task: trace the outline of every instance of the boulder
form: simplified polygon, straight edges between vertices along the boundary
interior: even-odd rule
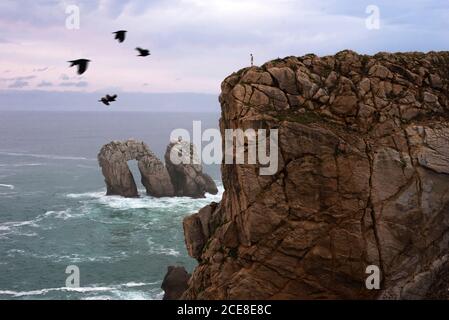
[[[164,291],[163,300],[178,300],[182,295],[187,288],[189,279],[191,275],[187,273],[184,267],[176,266],[169,266],[166,274],[163,280],[161,287]]]

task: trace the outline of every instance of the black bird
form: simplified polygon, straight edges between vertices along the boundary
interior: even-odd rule
[[[110,105],[108,99],[105,97],[103,97],[98,101],[101,102],[106,105],[109,106]]]
[[[110,95],[106,95],[105,99],[106,98],[108,102],[112,102],[116,101],[117,96],[116,94],[111,96]]]
[[[127,31],[125,30],[120,30],[113,33],[114,35],[115,33],[115,39],[119,41],[121,44],[125,39]]]
[[[71,63],[70,67],[77,66],[78,68],[77,73],[80,75],[84,73],[87,70],[90,60],[86,59],[80,59],[76,60],[69,61],[67,62]]]
[[[137,56],[145,57],[149,55],[150,55],[150,51],[146,49],[144,49],[137,47],[136,49],[139,53],[139,55]]]

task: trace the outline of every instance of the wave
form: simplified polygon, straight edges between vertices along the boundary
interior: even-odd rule
[[[221,200],[224,190],[223,186],[221,184],[217,184],[219,192],[215,195],[210,194],[206,194],[205,198],[175,197],[165,197],[159,198],[145,195],[145,190],[139,190],[141,196],[137,198],[126,198],[119,196],[106,196],[106,190],[82,193],[71,193],[66,195],[67,197],[75,199],[83,199],[87,201],[94,201],[104,206],[114,209],[122,210],[139,209],[156,209],[163,210],[172,209],[177,207],[188,212],[197,210],[213,201],[218,202]]]
[[[0,167],[30,167],[39,166],[43,166],[46,164],[40,163],[20,163],[16,164],[0,164]]]
[[[41,260],[48,260],[55,263],[72,263],[95,262],[109,262],[124,259],[128,257],[127,253],[123,251],[117,255],[113,256],[103,256],[97,255],[93,256],[89,256],[81,254],[60,255],[56,254],[42,254],[34,253],[27,251],[19,249],[11,249],[6,252],[8,257],[14,257],[19,256],[28,257]]]
[[[68,209],[59,211],[48,211],[35,217],[35,218],[31,220],[21,221],[11,221],[0,223],[0,236],[3,236],[11,234],[17,235],[32,236],[38,235],[35,233],[24,233],[21,229],[25,227],[50,229],[48,225],[42,223],[43,220],[50,218],[60,219],[65,220],[82,216],[84,215],[84,213],[76,214],[71,214],[71,210],[69,207]]]
[[[83,157],[73,156],[66,156],[47,154],[40,154],[28,153],[14,152],[10,152],[0,151],[0,155],[12,156],[25,157],[41,158],[45,159],[58,160],[81,160],[96,161],[96,159]]]
[[[15,186],[14,185],[6,184],[0,184],[0,187],[9,188],[7,189],[14,190],[15,188]]]
[[[121,291],[115,290],[109,293],[109,295],[99,295],[84,297],[80,300],[162,300],[164,293],[161,289],[157,288],[158,289],[148,289],[144,291]]]
[[[177,257],[181,255],[181,253],[175,249],[171,248],[168,248],[160,244],[157,244],[151,240],[151,237],[147,239],[147,243],[148,242],[150,248],[149,251],[150,254],[159,254],[173,256]]]
[[[160,284],[158,280],[157,282],[141,283],[130,282],[116,285],[109,285],[95,284],[90,286],[77,288],[69,287],[47,288],[34,290],[24,291],[4,290],[0,290],[0,296],[4,295],[17,298],[35,296],[44,296],[50,293],[60,292],[87,294],[103,293],[103,296],[96,296],[86,297],[83,299],[98,299],[102,300],[113,299],[132,299],[145,300],[162,298],[160,289],[146,289],[143,291],[126,291],[130,288],[139,288],[152,286]],[[149,295],[147,292],[153,293]]]
[[[105,191],[101,190],[103,191],[90,192],[82,193],[73,193],[67,194],[65,195],[69,198],[79,199],[77,198],[100,198],[103,196],[105,196]]]
[[[28,221],[18,221],[6,222],[0,223],[0,238],[7,238],[7,236],[12,234],[16,236],[34,237],[38,235],[36,232],[30,231],[23,231],[22,228],[25,227],[38,227],[37,222],[36,220],[30,220]]]
[[[58,211],[48,211],[41,215],[36,218],[41,220],[44,218],[50,218],[66,220],[73,218],[80,218],[86,215],[83,212],[79,213],[72,213],[71,207],[67,209]]]
[[[6,222],[0,223],[0,231],[8,231],[14,228],[16,228],[26,226],[30,226],[37,227],[36,220],[31,220],[27,221],[20,221]]]

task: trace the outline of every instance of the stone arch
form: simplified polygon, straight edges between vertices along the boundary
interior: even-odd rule
[[[131,171],[128,166],[127,160],[137,160],[138,166],[141,176],[141,183],[145,186],[147,194],[155,197],[174,196],[174,189],[167,170],[162,162],[155,156],[144,142],[133,140],[128,140],[123,142],[117,141],[110,142],[102,147],[98,156],[98,160],[104,176],[107,189],[107,195],[118,195],[126,197],[138,197],[137,187]]]

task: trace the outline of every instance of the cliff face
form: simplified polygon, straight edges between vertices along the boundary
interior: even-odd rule
[[[447,275],[449,236],[449,52],[381,54],[373,56],[359,55],[350,51],[343,51],[334,56],[322,57],[311,55],[274,60],[262,66],[243,69],[223,80],[220,98],[222,109],[221,130],[232,128],[279,129],[279,169],[274,176],[260,176],[258,165],[221,165],[225,191],[221,204],[214,204],[185,219],[184,226],[189,253],[199,261],[183,297],[188,299],[415,298],[435,297],[444,291],[440,277]],[[381,290],[367,290],[365,285],[367,265],[378,265],[382,276]]]

